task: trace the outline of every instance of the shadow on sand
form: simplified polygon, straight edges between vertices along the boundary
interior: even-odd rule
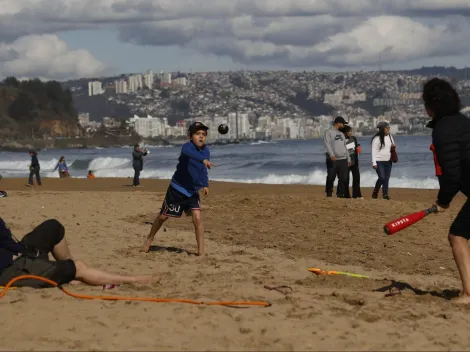
[[[150,246],[149,252],[158,252],[165,251],[173,253],[185,253],[188,255],[198,256],[197,255],[197,253],[191,252],[181,248],[174,247],[170,247],[151,245],[153,246]]]
[[[434,297],[442,298],[443,299],[450,300],[459,296],[460,291],[456,289],[446,289],[440,292],[436,291],[430,291],[422,290],[415,288],[411,285],[405,282],[396,281],[392,280],[391,284],[374,290],[374,292],[388,292],[385,297],[392,296],[403,293],[401,292],[407,290],[412,291],[416,295],[430,295]]]

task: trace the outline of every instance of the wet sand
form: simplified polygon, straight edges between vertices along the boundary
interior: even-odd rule
[[[200,258],[189,254],[197,249],[190,218],[170,219],[154,241],[152,251],[146,254],[139,252],[162,201],[168,184],[167,180],[142,180],[142,189],[130,187],[132,179],[45,179],[42,187],[25,187],[26,179],[2,179],[0,189],[8,191],[9,198],[0,198],[1,215],[19,238],[45,219],[56,218],[65,225],[67,237],[73,256],[101,269],[131,274],[159,273],[162,281],[150,285],[124,286],[107,291],[99,287],[65,286],[73,292],[96,295],[105,294],[145,297],[184,298],[207,301],[230,300],[270,300],[273,305],[267,308],[253,307],[244,309],[171,303],[88,301],[72,298],[56,289],[35,290],[26,288],[11,290],[0,301],[1,314],[6,318],[1,330],[2,349],[11,350],[342,350],[470,350],[470,337],[468,333],[469,307],[452,305],[449,299],[455,296],[460,288],[458,275],[447,240],[447,231],[465,198],[458,196],[449,212],[431,216],[402,232],[388,237],[383,234],[383,224],[402,215],[429,207],[435,199],[436,190],[391,189],[391,201],[370,199],[371,189],[363,189],[365,200],[324,199],[323,187],[292,185],[256,185],[211,182],[210,195],[202,198],[202,214],[206,232],[206,257]],[[369,280],[340,276],[317,276],[307,271],[312,267],[369,275]],[[264,287],[289,286],[281,292]],[[386,297],[391,292],[399,294]]]

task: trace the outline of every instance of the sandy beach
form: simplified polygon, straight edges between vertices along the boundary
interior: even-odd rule
[[[322,186],[235,184],[211,182],[210,195],[202,199],[202,214],[206,232],[206,256],[201,258],[189,254],[197,249],[190,218],[170,220],[156,237],[152,251],[146,254],[139,252],[162,201],[168,184],[167,180],[142,180],[142,188],[130,188],[131,179],[98,179],[93,180],[81,179],[44,179],[42,187],[25,187],[26,179],[2,179],[0,189],[8,191],[9,197],[0,199],[1,215],[19,238],[45,219],[56,218],[64,224],[73,256],[101,269],[131,274],[159,273],[162,281],[148,285],[123,286],[104,292],[101,287],[65,286],[72,292],[96,295],[105,294],[142,297],[182,298],[206,301],[270,300],[272,307],[236,308],[175,303],[92,301],[75,299],[54,288],[39,290],[25,288],[10,290],[0,301],[0,310],[4,318],[0,334],[2,350],[228,350],[236,351],[245,350],[470,350],[470,338],[467,325],[470,321],[469,307],[455,306],[448,299],[458,294],[460,282],[447,239],[448,227],[465,199],[460,195],[456,198],[450,211],[429,217],[399,234],[387,237],[383,233],[383,224],[400,216],[429,207],[435,199],[436,190],[390,189],[391,201],[370,199],[370,189],[363,189],[365,200],[325,199]],[[306,270],[311,267],[352,272],[370,276],[366,279],[337,276],[317,276]],[[264,287],[289,286],[281,292]],[[391,290],[400,294],[386,297]]]

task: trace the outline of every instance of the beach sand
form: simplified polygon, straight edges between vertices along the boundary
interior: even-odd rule
[[[39,290],[25,288],[10,290],[0,301],[0,309],[3,319],[0,335],[1,350],[360,350],[470,350],[470,338],[467,325],[470,321],[470,308],[454,305],[447,299],[458,293],[460,282],[447,240],[447,231],[465,198],[458,196],[449,212],[430,216],[405,231],[388,237],[383,234],[383,224],[400,216],[429,207],[435,199],[436,190],[416,190],[394,189],[390,190],[391,201],[370,199],[370,189],[363,189],[366,200],[325,199],[322,186],[232,184],[211,182],[211,195],[202,199],[202,214],[206,232],[206,258],[187,254],[197,249],[190,218],[170,219],[155,239],[153,250],[146,254],[139,252],[165,194],[169,181],[142,180],[142,188],[130,188],[131,179],[45,179],[42,187],[25,188],[25,179],[2,179],[0,189],[8,191],[10,197],[0,199],[1,215],[19,238],[45,219],[56,218],[65,225],[67,237],[73,256],[101,269],[131,274],[159,273],[161,281],[150,285],[124,286],[105,291],[100,287],[65,285],[72,292],[96,295],[104,294],[143,297],[182,298],[206,301],[270,300],[272,307],[236,308],[175,303],[92,301],[73,298],[54,288]],[[336,276],[317,276],[307,271],[311,267],[347,271],[371,276],[367,279]],[[401,294],[385,297],[391,287],[401,287]],[[266,285],[291,287],[284,292],[266,289]]]

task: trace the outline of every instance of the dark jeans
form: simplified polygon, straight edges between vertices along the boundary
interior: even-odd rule
[[[348,174],[349,170],[348,167],[348,163],[346,159],[333,161],[330,159],[326,160],[327,169],[326,188],[326,192],[327,196],[331,196],[333,192],[334,182],[337,176],[338,177],[337,196],[341,198],[346,197],[346,193],[348,186]]]
[[[346,190],[346,198],[350,198],[349,185],[349,181],[350,177],[349,171],[352,175],[352,197],[355,198],[361,198],[362,196],[360,186],[360,176],[359,165],[355,164],[350,167],[349,168],[348,176],[348,180],[347,182],[348,186]]]
[[[32,185],[33,185],[33,175],[37,176],[36,177],[36,180],[38,185],[41,185],[40,168],[39,164],[38,166],[32,167],[30,171],[29,178],[29,184]]]
[[[384,195],[388,195],[389,185],[389,180],[391,175],[392,167],[392,162],[390,161],[377,161],[377,166],[376,170],[378,177],[374,190],[374,193],[378,193],[381,187],[382,187],[383,196]]]
[[[134,169],[135,174],[134,172],[133,186],[137,186],[140,185],[140,174],[141,170],[136,168],[134,168]]]

